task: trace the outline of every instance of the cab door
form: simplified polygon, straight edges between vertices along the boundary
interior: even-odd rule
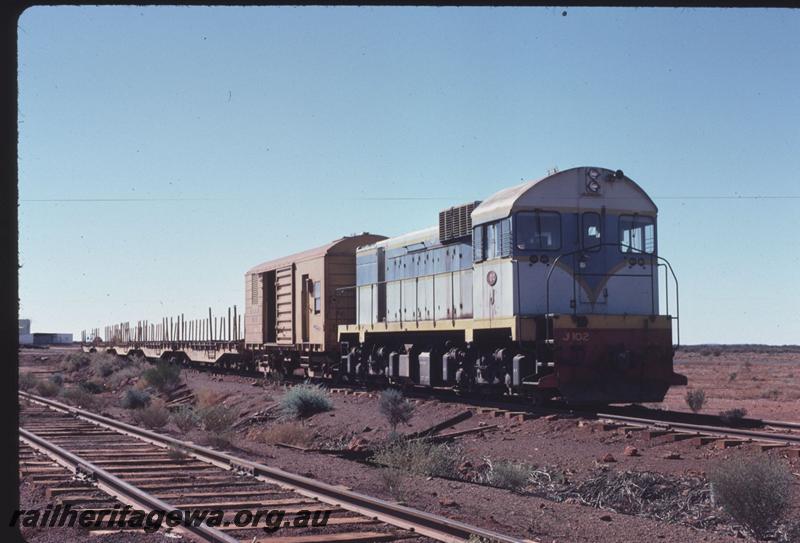
[[[607,288],[608,272],[608,247],[603,245],[609,238],[605,223],[605,213],[601,211],[585,211],[578,214],[577,220],[580,246],[582,250],[575,258],[575,273],[580,286],[578,296],[578,313],[607,314],[609,292]]]

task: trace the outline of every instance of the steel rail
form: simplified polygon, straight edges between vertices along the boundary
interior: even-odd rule
[[[438,401],[453,402],[461,402],[474,407],[482,407],[535,414],[543,416],[554,414],[597,419],[601,418],[663,428],[668,427],[676,429],[680,427],[699,433],[711,434],[722,437],[730,437],[734,434],[759,440],[784,442],[792,444],[800,444],[800,434],[788,434],[760,431],[723,425],[690,423],[667,418],[653,418],[601,412],[594,410],[565,406],[557,406],[543,407],[527,405],[521,402],[469,399],[436,393],[426,389],[425,391],[411,392],[414,397],[421,398],[435,397]],[[800,429],[800,423],[788,421],[776,421],[757,419],[742,419],[741,423],[760,427],[773,426],[777,428]],[[665,411],[658,414],[664,416],[695,416],[691,413]]]
[[[464,403],[469,406],[494,408],[512,411],[519,411],[539,415],[561,414],[578,417],[599,418],[627,417],[652,424],[676,426],[680,424],[696,427],[706,427],[722,431],[729,429],[739,431],[744,429],[720,424],[697,424],[675,420],[679,417],[695,417],[699,414],[678,411],[658,410],[657,415],[665,418],[648,418],[644,416],[624,415],[622,411],[637,408],[633,406],[607,406],[603,409],[612,409],[616,411],[608,413],[578,406],[561,405],[539,406],[534,406],[507,398],[503,400],[488,400],[458,396],[449,391],[444,392],[440,390],[418,387],[419,389],[406,390],[406,395],[421,399],[434,398],[440,401]],[[749,428],[762,428],[767,426],[790,429],[800,429],[800,422],[749,418],[743,418],[739,422]],[[357,387],[346,383],[339,383],[336,387],[353,388]],[[701,417],[718,419],[718,416],[700,414]],[[775,435],[765,431],[763,435]],[[788,434],[791,438],[799,437],[792,434]]]
[[[780,421],[764,419],[757,419],[765,426],[770,426],[779,428],[800,429],[800,423],[787,421]]]
[[[240,543],[236,539],[222,532],[204,524],[196,525],[191,521],[184,523],[186,516],[185,512],[173,506],[121,479],[100,467],[74,454],[30,431],[20,427],[19,432],[21,438],[33,448],[41,450],[72,471],[78,473],[82,472],[90,475],[98,484],[98,488],[122,501],[134,506],[141,507],[149,512],[156,510],[180,516],[181,521],[176,528],[189,531],[207,541],[214,543]]]
[[[771,442],[777,442],[789,444],[800,444],[800,435],[767,432],[725,427],[702,425],[669,421],[665,421],[643,418],[601,413],[596,413],[597,418],[669,429],[694,432],[698,434],[713,435],[724,437],[744,437],[760,441]]]
[[[625,406],[608,406],[603,408],[613,415],[628,416],[647,418],[652,414],[653,420],[660,420],[664,422],[674,421],[679,423],[696,424],[682,419],[696,418],[708,421],[697,423],[712,426],[727,427],[719,415],[692,413],[684,411],[664,410],[654,410],[642,408],[641,406],[629,405]],[[737,427],[754,429],[769,426],[777,428],[800,429],[800,422],[771,420],[765,419],[743,417],[737,420]],[[625,411],[630,411],[634,413],[629,415]],[[579,407],[576,411],[582,411]]]
[[[227,453],[183,441],[52,400],[20,391],[19,396],[33,401],[161,446],[172,445],[194,454],[197,458],[221,467],[248,473],[265,481],[291,487],[296,492],[376,519],[403,529],[447,543],[463,543],[471,537],[477,536],[501,543],[523,543],[530,541],[512,537],[433,514],[386,501],[261,464],[233,456]]]

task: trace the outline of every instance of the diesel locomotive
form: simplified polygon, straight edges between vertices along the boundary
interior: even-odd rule
[[[621,171],[596,167],[577,167],[499,191],[486,199],[442,210],[434,226],[391,238],[366,233],[339,239],[323,246],[256,266],[245,274],[244,333],[224,343],[178,329],[167,338],[138,329],[120,341],[117,333],[104,347],[121,355],[136,352],[150,357],[258,369],[266,373],[389,385],[443,387],[489,395],[509,394],[526,396],[537,403],[555,396],[575,405],[662,401],[670,385],[686,385],[687,379],[673,371],[674,344],[679,343],[677,280],[668,261],[657,252],[657,207],[643,189]]]

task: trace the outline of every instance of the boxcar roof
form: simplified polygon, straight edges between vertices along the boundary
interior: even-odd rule
[[[614,172],[605,168],[593,167],[577,167],[552,174],[539,179],[501,190],[482,202],[471,214],[473,226],[507,217],[515,211],[537,209],[560,209],[590,210],[604,207],[610,211],[655,214],[658,210],[651,198],[634,182],[624,175],[621,179],[613,179]],[[592,169],[598,172],[597,180],[601,188],[597,194],[591,194],[587,191],[588,174]]]
[[[311,260],[332,255],[354,255],[357,246],[369,244],[386,238],[384,236],[365,233],[352,236],[346,236],[335,240],[327,244],[291,255],[265,262],[247,271],[247,274],[262,273],[285,267],[295,263]]]

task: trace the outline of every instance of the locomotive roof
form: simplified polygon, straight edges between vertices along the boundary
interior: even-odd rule
[[[539,209],[572,210],[591,210],[605,207],[607,211],[649,214],[657,214],[657,208],[651,198],[634,181],[623,175],[618,179],[614,179],[614,171],[597,167],[576,167],[499,191],[484,201],[471,212],[472,224],[476,225],[504,218],[517,211]],[[596,195],[587,190],[588,175],[591,170],[598,172],[597,180],[601,188]]]
[[[385,239],[385,236],[377,235],[366,233],[356,235],[342,237],[324,245],[287,256],[265,262],[247,271],[246,274],[261,273],[292,265],[291,264],[319,258],[331,255],[354,255],[356,247],[376,242]]]

